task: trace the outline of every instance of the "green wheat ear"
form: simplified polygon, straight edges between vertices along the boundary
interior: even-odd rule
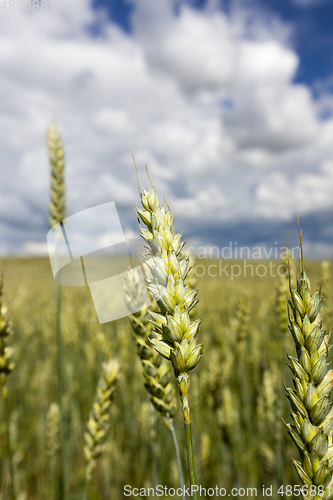
[[[95,399],[92,408],[87,425],[87,430],[84,436],[85,441],[84,450],[86,461],[86,489],[88,489],[97,460],[102,453],[107,434],[110,424],[110,408],[116,386],[119,376],[119,364],[117,360],[110,360],[103,364],[101,376],[98,383]]]
[[[51,174],[50,202],[49,207],[49,221],[50,227],[53,227],[54,225],[63,221],[65,217],[65,193],[64,170],[65,165],[63,144],[57,127],[55,123],[52,123],[47,130],[47,141]]]
[[[332,403],[329,398],[333,384],[333,370],[328,370],[328,354],[331,347],[328,343],[330,336],[322,329],[323,313],[320,312],[322,299],[318,290],[312,296],[310,282],[304,270],[301,236],[300,232],[300,275],[297,282],[297,291],[290,284],[289,311],[289,328],[294,340],[296,348],[296,357],[288,355],[289,365],[294,377],[294,389],[286,388],[287,397],[290,401],[294,425],[286,424],[287,430],[299,449],[301,460],[293,460],[297,472],[304,485],[316,486],[316,495],[310,498],[329,498],[333,495],[324,494],[324,486],[332,486],[333,448],[331,437],[331,431],[333,427],[333,414]]]
[[[149,337],[153,335],[153,326],[150,320],[149,310],[146,308],[129,316],[130,321],[134,337],[136,341],[138,354],[141,360],[145,382],[145,387],[150,396],[151,401],[156,410],[162,414],[167,420],[174,416],[176,408],[175,393],[171,379],[172,374],[168,364],[155,350],[149,342]],[[134,268],[127,272],[124,282],[124,288],[126,292],[126,298],[129,304],[134,303],[141,305],[143,294],[146,290],[145,283],[140,279],[140,275],[136,268]],[[150,311],[155,310],[155,304],[149,306]]]
[[[47,415],[47,435],[48,455],[51,463],[53,463],[60,447],[59,433],[60,423],[60,412],[58,403],[53,402],[50,406]]]
[[[146,279],[147,288],[152,294],[159,308],[158,312],[150,312],[151,320],[155,337],[150,339],[151,344],[159,354],[171,362],[178,384],[183,413],[188,462],[191,486],[196,485],[196,475],[192,445],[189,394],[190,383],[189,372],[196,367],[202,355],[204,345],[196,343],[201,320],[191,321],[190,312],[198,302],[196,298],[197,290],[190,290],[184,282],[190,270],[189,258],[183,258],[181,253],[185,244],[182,240],[182,233],[173,234],[173,218],[168,206],[160,206],[160,202],[153,185],[148,192],[142,188],[140,194],[142,209],[137,208],[137,213],[141,236],[147,244],[147,251],[144,256],[144,262],[152,275]],[[193,499],[198,500],[197,492],[193,490]]]

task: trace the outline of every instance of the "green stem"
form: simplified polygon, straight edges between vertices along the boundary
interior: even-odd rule
[[[58,395],[60,414],[60,435],[61,457],[61,481],[64,500],[68,500],[68,474],[67,461],[65,427],[65,418],[63,401],[64,387],[64,374],[63,351],[60,317],[61,315],[61,292],[59,283],[56,282],[55,289],[56,311],[56,334],[58,350]],[[58,246],[60,235],[56,234],[55,267],[57,271],[59,268],[59,250]]]
[[[156,488],[159,482],[159,466],[158,462],[157,443],[157,422],[156,413],[151,406],[151,410],[153,410],[152,429],[151,447],[152,459],[152,482],[154,491],[156,491]]]
[[[170,432],[172,439],[175,454],[178,471],[179,477],[179,482],[182,489],[183,487],[183,492],[185,489],[185,483],[182,465],[180,452],[177,437],[174,426],[172,418],[166,418],[167,424],[167,426],[170,431]],[[185,500],[185,493],[182,493],[182,500]]]
[[[5,405],[6,427],[7,437],[8,459],[9,463],[10,481],[10,486],[11,500],[15,500],[16,496],[15,497],[14,482],[14,473],[12,457],[12,451],[10,437],[10,417],[8,397],[7,391],[7,387],[6,384],[3,388],[3,397]]]
[[[55,498],[57,489],[56,490],[57,481],[55,465],[55,456],[52,461],[51,459],[49,462],[49,479],[50,489],[52,496],[52,498]]]
[[[82,498],[82,500],[88,500],[90,487],[91,482],[91,478],[90,480],[86,474],[84,490]]]
[[[197,491],[192,491],[192,487],[197,485],[196,484],[196,476],[194,459],[192,442],[191,427],[191,422],[189,423],[184,423],[185,435],[186,443],[186,447],[188,462],[189,473],[190,477],[190,481],[192,496],[193,500],[198,500],[199,498]]]

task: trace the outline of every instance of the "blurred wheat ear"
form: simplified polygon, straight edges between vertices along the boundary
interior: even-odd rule
[[[54,225],[63,221],[65,217],[65,187],[64,174],[65,162],[63,144],[57,127],[55,123],[52,123],[47,130],[47,141],[51,174],[50,200],[49,209],[49,221],[50,227],[53,227]]]
[[[65,165],[63,144],[57,128],[56,124],[52,122],[47,131],[47,142],[49,158],[51,179],[49,211],[49,223],[51,228],[57,224],[62,223],[65,217],[65,190],[64,171]],[[58,351],[58,374],[60,421],[61,462],[61,469],[62,473],[61,480],[64,500],[68,500],[68,473],[65,420],[63,400],[64,388],[64,367],[63,350],[60,321],[61,307],[61,296],[60,285],[56,281],[55,288],[56,310],[56,332]],[[55,254],[56,268],[58,268],[59,256],[59,251],[58,247],[61,236],[61,230],[59,226],[56,226],[55,243]]]
[[[10,488],[11,500],[15,500],[14,472],[12,456],[12,451],[10,435],[10,417],[8,397],[7,384],[8,375],[12,372],[14,365],[12,358],[13,350],[9,344],[9,340],[12,334],[12,330],[8,315],[8,309],[3,299],[3,276],[0,272],[0,383],[2,386],[2,393],[4,401],[6,421],[7,443],[7,449],[9,466],[10,480]]]
[[[96,461],[103,451],[103,446],[106,439],[108,430],[110,425],[110,408],[116,386],[119,376],[119,364],[117,360],[110,360],[103,364],[101,376],[98,383],[95,399],[92,408],[87,425],[87,430],[84,437],[85,441],[84,450],[86,461],[86,469],[85,488],[83,496],[83,500],[87,500],[93,471],[96,465]]]
[[[60,445],[59,437],[60,425],[60,415],[59,404],[52,402],[47,413],[47,449],[49,461],[51,489],[53,495],[55,495],[56,489],[56,461],[57,455]]]

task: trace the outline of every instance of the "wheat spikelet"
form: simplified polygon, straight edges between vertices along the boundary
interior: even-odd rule
[[[327,358],[330,347],[328,343],[330,335],[322,329],[323,313],[320,313],[321,307],[321,297],[318,291],[311,295],[311,286],[304,269],[301,241],[300,237],[300,275],[297,282],[297,291],[290,284],[290,295],[288,301],[291,314],[289,318],[289,327],[296,346],[296,357],[288,355],[291,370],[294,377],[294,389],[286,388],[287,396],[291,404],[294,425],[286,424],[287,430],[300,451],[301,461],[293,460],[293,462],[300,478],[304,485],[313,485],[317,487],[316,496],[311,498],[323,498],[323,488],[331,482],[333,463],[333,448],[330,444],[330,434],[333,427],[333,416],[332,403],[329,398],[333,383],[333,370],[328,370]]]
[[[64,170],[65,163],[64,156],[64,151],[62,141],[55,123],[52,123],[47,130],[47,141],[51,174],[50,202],[49,207],[49,221],[50,227],[53,227],[54,225],[63,221],[65,217],[65,193]]]
[[[145,382],[145,387],[149,394],[152,403],[158,412],[167,418],[173,417],[175,412],[176,406],[174,390],[171,380],[171,375],[169,367],[165,361],[154,349],[148,341],[149,336],[153,336],[152,325],[147,308],[130,315],[129,317],[134,337],[136,341],[138,354],[141,360]],[[132,304],[136,303],[141,305],[142,296],[145,291],[145,285],[135,267],[127,272],[124,285],[128,302]],[[154,305],[150,305],[150,310],[154,309]]]
[[[119,377],[119,365],[117,360],[110,360],[103,364],[101,377],[98,384],[95,398],[87,425],[87,430],[84,436],[85,440],[84,452],[86,460],[86,479],[89,483],[92,477],[92,473],[96,465],[96,461],[103,451],[103,445],[105,441],[110,422],[110,407],[117,381]]]

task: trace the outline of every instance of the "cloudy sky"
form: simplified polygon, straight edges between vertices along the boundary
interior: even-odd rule
[[[36,253],[44,251],[48,224],[49,171],[44,132],[52,119],[58,123],[66,148],[67,215],[103,203],[115,200],[124,229],[137,231],[133,207],[138,198],[134,168],[127,141],[131,143],[139,169],[141,185],[149,186],[145,172],[145,163],[159,193],[165,196],[175,215],[178,229],[183,229],[186,239],[198,245],[228,246],[230,241],[249,246],[291,243],[296,241],[296,203],[299,211],[308,256],[331,256],[333,249],[333,27],[333,3],[329,0],[245,0],[241,1],[195,0],[53,0],[53,12],[50,0],[45,12],[0,11],[0,235],[0,253]]]

